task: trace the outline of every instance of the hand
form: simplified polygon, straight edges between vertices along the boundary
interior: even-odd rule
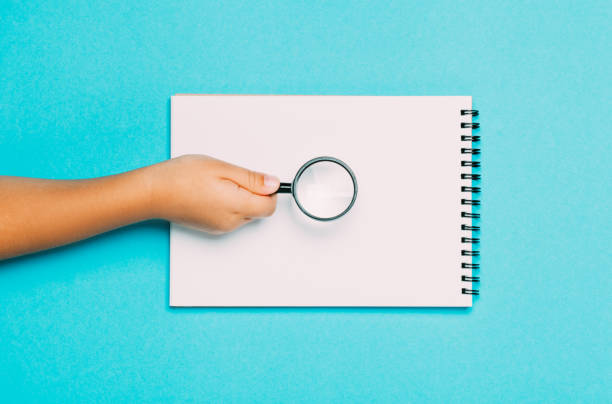
[[[255,218],[271,216],[275,212],[277,198],[275,193],[279,186],[279,178],[252,171],[203,155],[185,155],[150,167],[151,183],[151,207],[153,216],[193,227],[216,234],[232,231]]]

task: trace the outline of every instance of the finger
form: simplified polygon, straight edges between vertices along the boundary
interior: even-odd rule
[[[280,180],[274,176],[249,170],[235,165],[227,164],[226,167],[226,175],[224,178],[228,179],[255,194],[262,195],[268,195],[272,194],[278,190],[280,184]]]
[[[241,189],[239,193],[241,202],[240,201],[239,213],[245,218],[252,218],[269,217],[275,212],[277,200],[277,196],[275,195],[268,196],[256,195],[245,189]]]

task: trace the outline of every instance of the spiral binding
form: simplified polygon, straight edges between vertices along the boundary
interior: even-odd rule
[[[469,245],[471,249],[461,249],[461,256],[470,257],[480,257],[480,251],[475,249],[480,242],[480,237],[474,237],[474,233],[480,232],[480,226],[476,226],[471,224],[461,224],[461,231],[471,232],[460,239],[461,243]],[[473,186],[472,181],[481,181],[481,174],[469,173],[461,173],[461,180],[470,180],[469,184],[461,186],[461,192],[468,193],[471,195],[471,199],[465,198],[461,198],[461,205],[468,206],[480,206],[480,199],[474,199],[476,194],[481,193],[481,186]],[[461,162],[461,167],[480,168],[481,164],[480,161],[474,161],[475,157],[480,155],[482,149],[472,147],[474,143],[480,142],[482,136],[470,134],[471,135],[461,135],[461,142],[471,142],[469,147],[462,147],[459,153],[470,155],[472,159]],[[480,277],[469,275],[461,275],[461,282],[468,282],[472,284],[480,282]],[[481,264],[471,262],[463,262],[460,269],[479,270]],[[474,130],[480,128],[480,124],[475,122],[464,122],[459,126],[463,129],[470,129]],[[480,213],[462,211],[461,218],[480,219]],[[470,285],[470,288],[462,288],[462,294],[471,295],[479,295],[479,290]],[[480,114],[478,110],[461,110],[461,116],[467,116],[476,117]]]

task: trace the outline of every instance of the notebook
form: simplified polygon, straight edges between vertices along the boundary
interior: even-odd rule
[[[478,291],[479,249],[479,150],[473,143],[481,139],[473,132],[480,125],[472,119],[477,115],[470,96],[385,96],[176,95],[171,98],[171,156],[201,153],[258,171],[275,175],[289,183],[304,162],[318,156],[334,156],[351,167],[358,183],[358,194],[351,210],[337,220],[317,221],[303,214],[290,194],[278,195],[277,209],[273,216],[253,222],[232,233],[216,236],[172,224],[170,236],[170,306],[426,306],[469,307]]]

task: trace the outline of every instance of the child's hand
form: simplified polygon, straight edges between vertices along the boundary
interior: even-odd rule
[[[276,205],[276,195],[272,195],[280,186],[277,178],[253,172],[209,157],[193,155],[180,157],[151,166],[111,176],[79,180],[58,180],[0,176],[0,260],[11,257],[65,244],[132,223],[155,218],[164,218],[214,233],[231,231],[254,218],[268,216],[274,212]]]
[[[270,216],[275,210],[277,198],[275,193],[279,186],[279,178],[251,171],[210,157],[199,155],[186,155],[149,167],[151,179],[151,207],[153,216],[187,225],[213,233],[229,232],[250,221],[254,218]]]

